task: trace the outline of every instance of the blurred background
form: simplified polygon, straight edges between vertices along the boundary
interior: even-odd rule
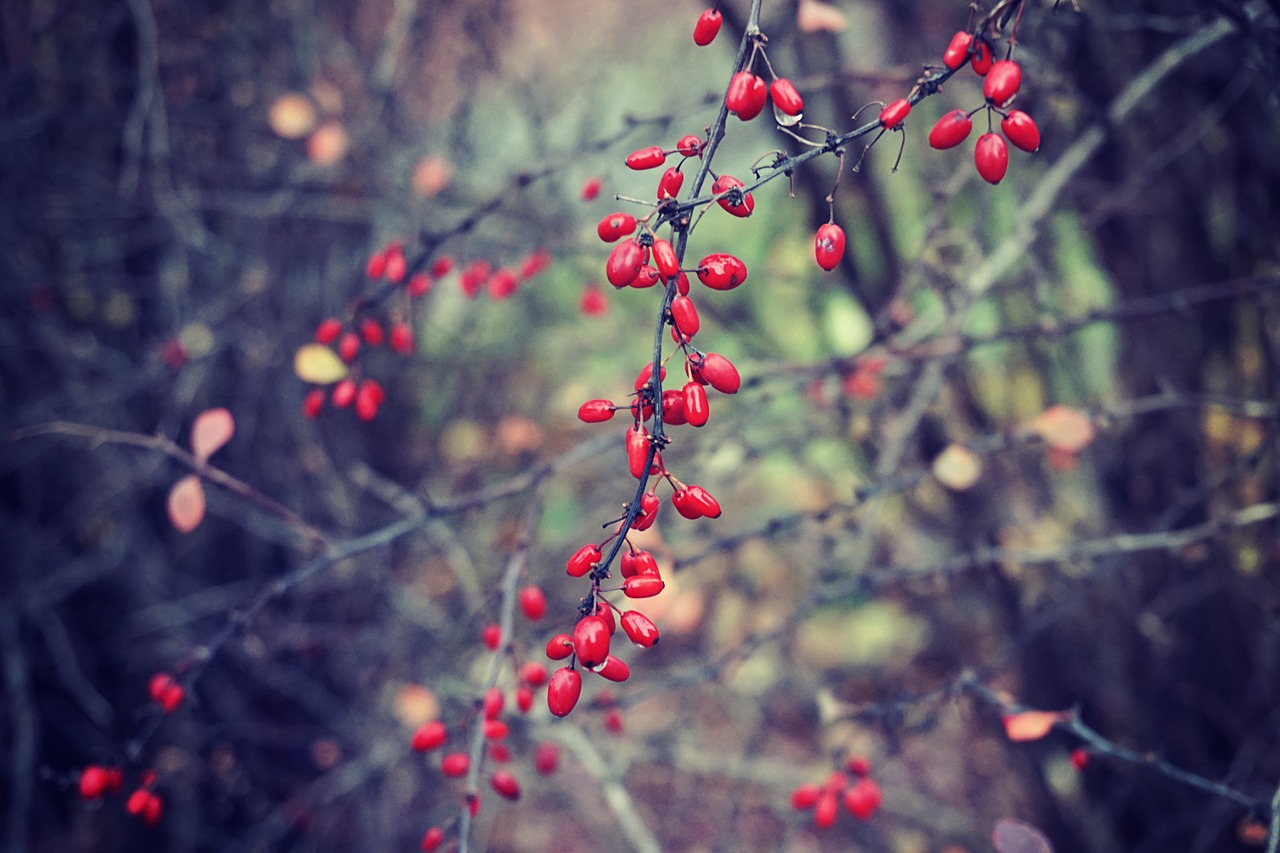
[[[522,579],[547,591],[548,617],[514,624],[515,659],[536,660],[586,592],[560,569],[634,491],[621,457],[622,420],[588,427],[574,416],[586,398],[624,400],[652,348],[657,291],[598,289],[607,252],[593,226],[625,196],[652,199],[657,175],[626,170],[627,152],[701,132],[714,121],[749,4],[724,2],[725,30],[705,49],[689,38],[701,4],[446,0],[224,2],[14,0],[0,6],[0,265],[0,647],[0,797],[6,846],[14,850],[414,850],[426,828],[456,820],[463,787],[407,745],[421,721],[467,719],[493,659],[480,643],[526,515],[536,519]],[[750,220],[709,211],[690,239],[690,260],[725,250],[746,260],[750,281],[730,294],[697,289],[701,348],[730,356],[746,380],[736,397],[713,396],[709,426],[676,429],[667,466],[720,498],[722,518],[685,523],[670,508],[638,542],[658,555],[669,589],[642,607],[664,632],[657,649],[625,651],[634,676],[612,692],[623,730],[608,731],[598,679],[568,720],[512,715],[511,766],[525,792],[514,805],[486,790],[472,846],[492,850],[794,850],[985,851],[1002,816],[1038,825],[1060,851],[1260,850],[1266,833],[1241,805],[1102,754],[1073,769],[1070,734],[1011,744],[995,707],[964,688],[975,682],[1040,710],[1074,709],[1103,736],[1269,803],[1280,777],[1280,552],[1277,539],[1280,133],[1275,2],[1027,2],[1018,33],[1022,108],[1040,124],[1040,152],[1011,151],[1008,177],[994,188],[975,175],[969,147],[933,152],[926,132],[947,111],[981,104],[981,79],[965,69],[908,118],[901,166],[890,134],[850,173],[862,147],[850,146],[833,213],[850,238],[844,264],[825,274],[812,259],[838,165],[828,156],[758,190]],[[902,97],[971,17],[959,0],[766,0],[762,18],[771,66],[805,95],[807,121],[844,132],[865,103]],[[187,441],[194,416],[216,406],[232,412],[237,434],[211,461],[339,543],[398,522],[415,499],[454,508],[292,585],[228,638],[176,713],[160,718],[146,693],[153,672],[189,673],[241,609],[315,554],[312,544],[260,505],[208,484],[208,517],[190,534],[172,528],[165,497],[188,466],[102,430]],[[293,357],[325,317],[349,318],[361,314],[412,324],[413,355],[366,347],[358,364],[387,391],[372,422],[331,407],[307,419]],[[819,830],[788,798],[857,754],[870,758],[885,801],[876,817]],[[366,281],[365,261],[391,239],[420,254],[425,233],[456,265],[416,301]],[[804,149],[765,117],[731,121],[714,168],[745,178],[758,158]],[[542,249],[552,262],[505,300],[464,294],[458,272],[476,260],[512,268]],[[152,767],[166,811],[154,828],[125,813],[123,798]],[[123,766],[125,793],[85,803],[74,790],[82,766]],[[544,741],[562,750],[558,773],[539,777],[531,757]],[[1097,433],[1074,448],[1062,431]]]

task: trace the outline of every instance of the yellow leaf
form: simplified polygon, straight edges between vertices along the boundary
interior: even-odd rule
[[[195,529],[201,522],[205,513],[206,505],[204,492],[199,477],[193,474],[184,477],[174,484],[168,496],[167,507],[171,523],[179,532],[188,533]]]
[[[311,131],[316,124],[316,114],[311,102],[305,96],[295,93],[288,93],[278,98],[270,107],[268,120],[272,130],[280,136],[287,139],[299,139]]]
[[[1077,454],[1092,442],[1096,434],[1092,422],[1080,411],[1061,405],[1055,405],[1041,413],[1032,424],[1033,431],[1038,435],[1053,449]]]
[[[933,475],[945,486],[956,491],[968,490],[977,482],[982,470],[980,459],[970,449],[954,443],[947,446],[935,459],[932,466]]]
[[[223,446],[233,437],[235,430],[234,418],[226,408],[217,408],[204,411],[194,421],[191,436],[191,445],[194,455],[203,463],[215,452]]]
[[[328,347],[320,344],[312,343],[301,346],[295,355],[294,366],[295,373],[302,381],[317,384],[328,384],[339,381],[347,377],[349,371],[346,365],[336,353]]]
[[[1053,712],[1033,710],[1018,713],[1005,715],[1002,719],[1008,738],[1012,741],[1033,741],[1044,737],[1057,723],[1065,721],[1067,717],[1066,712]]]

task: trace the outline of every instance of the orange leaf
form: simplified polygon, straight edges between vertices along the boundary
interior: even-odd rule
[[[188,533],[195,529],[202,521],[206,508],[205,496],[199,477],[193,474],[184,477],[174,484],[168,496],[167,507],[171,523],[179,532]]]
[[[196,417],[192,430],[191,445],[194,454],[202,464],[215,452],[222,447],[233,437],[235,430],[234,418],[226,408],[217,408],[204,411]]]
[[[1061,405],[1054,405],[1042,413],[1032,422],[1032,430],[1042,438],[1052,449],[1077,454],[1093,441],[1096,433],[1092,422],[1080,411]]]
[[[1053,712],[1033,710],[1004,715],[1002,719],[1008,738],[1012,741],[1030,741],[1037,740],[1045,736],[1057,723],[1065,721],[1067,717],[1067,712]]]

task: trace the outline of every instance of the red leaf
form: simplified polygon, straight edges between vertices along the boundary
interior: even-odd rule
[[[1053,847],[1043,833],[1031,824],[1011,818],[1004,818],[997,821],[993,829],[992,840],[998,853],[1053,853]]]
[[[171,523],[179,532],[188,533],[195,529],[202,521],[206,508],[205,496],[199,477],[195,474],[184,477],[174,484],[168,496],[167,507]]]
[[[1042,738],[1058,723],[1067,720],[1067,712],[1053,712],[1033,710],[1018,713],[1005,715],[1002,719],[1008,738],[1012,741],[1032,741]]]
[[[192,428],[191,445],[193,453],[202,464],[215,452],[222,447],[233,437],[235,430],[234,418],[226,408],[217,408],[204,411],[196,418]]]

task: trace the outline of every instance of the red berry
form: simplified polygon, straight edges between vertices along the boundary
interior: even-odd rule
[[[610,708],[606,713],[604,717],[604,726],[607,731],[614,734],[618,734],[622,732],[624,728],[624,723],[622,714],[620,710],[616,708]]]
[[[1089,753],[1084,748],[1075,748],[1070,755],[1070,762],[1073,768],[1081,772],[1088,764],[1090,757]]]
[[[409,296],[413,298],[418,298],[425,295],[430,289],[432,285],[432,280],[428,274],[421,271],[411,275],[406,284],[406,290]]]
[[[595,614],[605,620],[607,629],[611,638],[616,631],[616,622],[615,611],[609,603],[601,598],[597,598]]]
[[[803,108],[803,100],[793,83],[785,78],[777,78],[770,85],[770,95],[775,106],[780,112],[790,116],[798,116]]]
[[[625,287],[635,280],[647,260],[647,251],[634,239],[628,239],[618,244],[611,252],[606,264],[606,278],[614,287]]]
[[[496,624],[488,624],[482,629],[481,636],[483,644],[490,650],[497,650],[501,644],[502,640],[501,627]]]
[[[1018,110],[1013,110],[1001,121],[1001,130],[1008,139],[1015,147],[1028,152],[1035,152],[1040,147],[1040,134],[1037,126],[1033,119],[1026,113]]]
[[[628,551],[624,551],[620,559],[620,572],[623,579],[642,574],[655,575],[660,574],[656,559],[649,551]]]
[[[732,193],[731,190],[739,190],[744,186],[741,181],[730,175],[722,175],[713,182],[712,192],[723,197],[717,198],[717,203],[726,211],[741,218],[749,217],[754,209],[754,197],[749,193]]]
[[[170,673],[161,672],[153,675],[149,683],[149,696],[167,713],[171,713],[179,707],[185,696],[185,692]]]
[[[521,667],[519,671],[519,680],[531,687],[538,687],[545,684],[548,676],[546,668],[541,662],[535,661],[527,661]]]
[[[582,313],[588,316],[598,316],[607,312],[608,304],[600,287],[594,283],[588,283],[584,289],[579,306]]]
[[[578,410],[578,418],[587,423],[597,423],[611,420],[616,409],[611,401],[603,399],[585,401]]]
[[[709,405],[705,389],[702,385],[691,380],[683,386],[682,392],[684,401],[684,411],[688,423],[695,427],[700,427],[706,424],[709,418]]]
[[[556,671],[552,676],[548,684],[547,697],[548,707],[551,713],[558,717],[563,717],[570,713],[577,703],[581,693],[581,676],[577,671],[569,667],[565,667]]]
[[[646,598],[658,595],[666,585],[659,576],[647,575],[636,575],[625,580],[623,584],[624,595],[629,598]]]
[[[91,764],[83,769],[79,778],[78,785],[80,796],[85,799],[95,799],[100,796],[108,789],[111,779],[109,771],[105,768]]]
[[[721,507],[713,496],[700,486],[690,485],[686,487],[689,503],[698,509],[701,515],[708,518],[718,518],[721,514]]]
[[[666,155],[660,146],[650,146],[633,152],[626,157],[626,165],[633,170],[645,170],[658,167],[664,163]]]
[[[518,782],[512,774],[506,771],[498,771],[493,774],[490,781],[492,788],[501,796],[509,800],[514,801],[519,799],[521,791]]]
[[[695,135],[686,135],[677,141],[676,147],[680,154],[687,157],[699,156],[703,146],[703,142],[701,138]]]
[[[444,775],[455,778],[465,776],[470,766],[470,760],[468,754],[461,752],[454,752],[444,756],[441,763],[441,770]]]
[[[533,251],[520,261],[518,275],[519,279],[526,280],[533,278],[550,267],[553,258],[550,251],[545,248],[540,248]]]
[[[619,683],[628,680],[630,676],[630,671],[629,667],[625,662],[610,653],[603,662],[595,671],[601,676],[608,680]]]
[[[673,246],[668,240],[658,239],[654,243],[651,252],[653,262],[663,279],[668,280],[677,275],[679,271],[679,262]]]
[[[868,777],[862,777],[851,787],[844,792],[844,803],[849,812],[856,818],[861,821],[869,820],[880,807],[882,800],[881,790],[876,782]]]
[[[963,110],[957,109],[949,112],[942,116],[930,131],[928,138],[929,144],[934,148],[940,150],[949,149],[963,142],[972,130],[972,122],[969,116]]]
[[[842,228],[834,223],[828,223],[821,226],[817,231],[815,237],[815,255],[818,265],[826,271],[831,271],[838,265],[842,259],[846,244],[846,237]]]
[[[986,133],[979,137],[975,150],[975,163],[977,170],[983,179],[994,185],[999,183],[1006,174],[1008,163],[1008,156],[1007,147],[1003,138],[993,133]]]
[[[648,288],[657,284],[660,278],[660,274],[656,268],[647,264],[643,264],[637,274],[630,282],[630,286],[639,289]]]
[[[155,826],[160,820],[162,813],[162,801],[159,796],[144,788],[139,788],[132,793],[126,802],[126,810],[129,814],[140,817],[147,826]]]
[[[586,179],[583,184],[581,190],[581,198],[585,201],[591,201],[598,197],[602,186],[602,182],[600,178],[596,177]]]
[[[315,339],[317,343],[323,344],[327,345],[335,341],[342,330],[342,322],[336,318],[327,318],[318,325],[315,331]]]
[[[374,418],[385,398],[385,394],[379,382],[372,379],[366,379],[359,385],[355,400],[355,408],[357,416],[362,420],[368,421]]]
[[[313,419],[319,416],[323,408],[325,400],[325,393],[324,389],[317,388],[308,392],[303,401],[302,408],[304,416]]]
[[[684,411],[684,404],[683,393],[678,390],[670,389],[664,391],[662,396],[663,412],[662,422],[672,425],[681,425],[689,423]]]
[[[501,740],[507,737],[509,733],[509,728],[506,723],[498,719],[486,719],[483,724],[483,734],[486,739],[492,741]]]
[[[717,253],[705,257],[699,262],[697,276],[704,285],[716,290],[731,290],[742,284],[747,278],[747,269],[745,264],[735,256],[724,253]]]
[[[828,829],[834,824],[838,811],[838,799],[835,793],[825,790],[820,793],[815,805],[814,817],[815,825],[821,829]]]
[[[683,172],[677,167],[669,167],[664,173],[659,182],[657,190],[657,197],[660,201],[667,198],[674,198],[678,197],[684,178]]]
[[[810,783],[799,786],[792,792],[791,799],[792,808],[798,811],[807,810],[814,807],[820,797],[821,789],[817,785]]]
[[[432,853],[440,847],[445,838],[445,833],[438,827],[431,827],[425,832],[420,845],[420,849],[425,853]]]
[[[648,432],[642,427],[636,427],[628,428],[626,439],[626,450],[630,472],[632,476],[638,479],[644,476],[648,462],[648,457],[650,442]]]
[[[846,761],[845,768],[847,772],[859,777],[865,777],[870,775],[871,771],[871,762],[864,756],[853,756]]]
[[[943,64],[950,70],[958,69],[966,60],[973,37],[969,32],[961,31],[954,35],[943,56]]]
[[[716,37],[721,28],[723,20],[722,14],[716,9],[703,10],[696,22],[693,33],[693,41],[699,46],[709,45]]]
[[[489,297],[495,301],[500,301],[514,295],[519,285],[519,280],[515,272],[508,269],[503,269],[494,273],[487,281],[486,286]]]
[[[579,663],[589,668],[597,666],[604,662],[609,653],[609,635],[608,624],[604,617],[597,615],[590,615],[579,620],[573,630],[574,649]]]
[[[644,648],[649,648],[658,643],[660,638],[658,628],[648,617],[638,611],[628,610],[623,613],[620,620],[622,628],[632,643]]]
[[[562,660],[568,658],[573,652],[573,644],[571,639],[568,634],[563,633],[559,633],[549,640],[546,646],[545,652],[547,657],[552,660]]]
[[[912,105],[905,99],[899,99],[890,103],[883,108],[879,116],[879,121],[884,128],[891,129],[899,127],[911,111]]]
[[[641,510],[632,528],[639,531],[647,530],[655,521],[661,504],[660,500],[655,495],[646,493],[641,499]]]
[[[384,276],[387,265],[387,253],[384,251],[380,251],[370,256],[367,262],[366,269],[366,276],[372,280],[379,280]]]
[[[449,256],[445,255],[438,258],[433,264],[430,270],[431,276],[436,279],[441,278],[449,273],[453,267],[453,259]]]
[[[518,687],[515,693],[516,705],[521,714],[527,714],[532,709],[534,696],[531,688],[523,685]]]
[[[647,363],[639,372],[634,383],[634,390],[639,391],[649,385],[652,375],[652,363]],[[660,366],[659,377],[660,381],[665,380],[666,374],[666,370],[665,366]]]
[[[559,752],[558,747],[551,743],[543,743],[538,746],[534,755],[534,767],[540,774],[547,775],[554,773],[558,766]]]
[[[768,88],[762,78],[748,71],[741,71],[732,76],[727,92],[725,102],[730,112],[734,113],[741,121],[748,121],[756,117],[763,109],[768,97]]]
[[[356,394],[356,383],[352,380],[346,379],[337,383],[334,387],[331,396],[331,401],[334,406],[338,408],[344,408],[350,405],[354,401]]]
[[[736,368],[728,358],[716,353],[704,353],[701,362],[691,371],[695,380],[709,384],[719,392],[726,394],[734,394],[739,390],[741,383],[741,378]]]
[[[691,339],[700,330],[700,319],[695,305],[689,297],[681,295],[676,295],[671,304],[671,312],[673,324],[686,339]]]
[[[503,710],[505,701],[502,690],[498,686],[493,686],[487,690],[481,702],[481,706],[483,717],[487,720],[492,720],[498,718],[501,714]]]
[[[447,728],[442,722],[433,721],[424,724],[415,731],[411,739],[411,746],[414,751],[422,752],[437,748],[447,741]]]
[[[387,280],[393,283],[398,283],[402,281],[407,271],[407,262],[401,245],[397,243],[389,246],[386,251],[386,261],[384,275]]]
[[[338,354],[344,361],[349,362],[353,361],[358,353],[360,345],[360,340],[358,335],[353,332],[348,332],[341,337],[338,346]]]
[[[985,76],[991,69],[993,62],[993,57],[990,48],[985,41],[980,40],[977,49],[973,54],[971,60],[971,66],[976,73],[981,76]]]
[[[677,286],[678,292],[682,295],[687,295],[690,291],[690,286],[687,274],[682,272],[677,275]]]
[[[542,590],[537,586],[526,586],[518,592],[518,603],[524,616],[531,621],[537,621],[545,615],[547,608],[546,598]]]
[[[601,240],[607,242],[614,242],[622,237],[634,232],[636,225],[636,219],[628,213],[616,212],[608,215],[601,219],[597,226],[597,233]]]
[[[602,558],[601,550],[597,545],[589,543],[580,547],[569,559],[567,563],[567,573],[574,577],[580,577],[588,573]]]
[[[993,64],[984,81],[984,95],[987,101],[997,107],[1002,107],[1012,99],[1019,89],[1021,80],[1021,67],[1013,60],[1000,60]]]
[[[411,354],[414,349],[414,338],[412,330],[407,323],[401,321],[394,323],[391,327],[388,341],[390,349],[398,354],[405,355]]]

